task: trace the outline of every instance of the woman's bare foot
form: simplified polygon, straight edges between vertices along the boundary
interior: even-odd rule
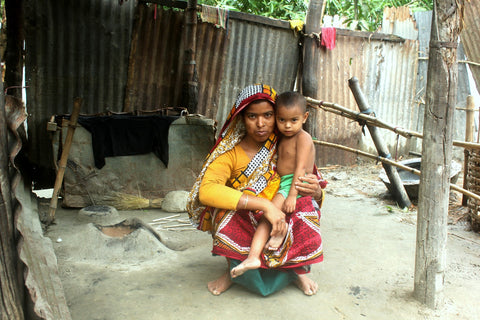
[[[238,277],[247,271],[253,269],[258,269],[261,265],[261,260],[257,258],[249,257],[248,258],[238,265],[231,270],[230,274],[232,278]]]
[[[214,295],[218,296],[219,295],[228,289],[232,284],[232,280],[231,280],[229,272],[228,271],[218,278],[218,279],[208,282],[207,286],[209,291]]]
[[[300,290],[304,292],[305,295],[311,296],[317,293],[318,288],[318,284],[312,280],[308,278],[305,274],[301,274],[303,275],[298,275],[298,279],[294,282]]]
[[[265,249],[272,250],[274,251],[279,249],[283,243],[285,239],[287,232],[288,228],[288,224],[287,223],[287,228],[285,228],[285,232],[277,235],[275,236],[271,236],[268,242],[266,243],[265,248]]]

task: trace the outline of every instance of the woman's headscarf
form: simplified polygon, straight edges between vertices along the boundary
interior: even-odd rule
[[[198,225],[205,211],[211,209],[201,204],[198,197],[199,188],[206,170],[210,164],[219,156],[232,149],[242,140],[245,135],[245,126],[242,117],[237,117],[248,105],[255,101],[261,100],[265,100],[275,104],[276,96],[275,90],[270,86],[263,84],[255,84],[247,87],[241,91],[237,98],[235,103],[222,128],[215,144],[207,156],[201,171],[188,197],[187,210],[191,220],[194,225]],[[257,195],[264,190],[267,185],[269,179],[273,176],[272,162],[276,149],[277,136],[273,132],[259,151],[250,162],[246,169],[242,172],[242,176],[237,178],[232,187],[239,190]]]
[[[219,134],[219,136],[215,144],[210,152],[211,154],[214,150],[227,134],[228,128],[233,126],[234,121],[238,121],[237,115],[249,105],[255,101],[262,100],[266,100],[270,102],[274,105],[276,100],[277,95],[275,90],[271,87],[267,85],[261,84],[255,84],[247,87],[242,90],[237,97],[236,101],[229,114]],[[245,131],[244,130],[244,127],[238,129]]]

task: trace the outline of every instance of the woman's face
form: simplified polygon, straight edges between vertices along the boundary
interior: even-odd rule
[[[264,100],[254,102],[247,106],[244,112],[244,119],[246,130],[246,138],[251,139],[258,143],[262,143],[266,141],[270,135],[274,131],[275,125],[275,119],[274,106],[269,102]]]

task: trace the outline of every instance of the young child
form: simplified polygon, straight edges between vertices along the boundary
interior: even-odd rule
[[[285,92],[278,96],[276,102],[276,121],[277,127],[281,135],[278,145],[278,150],[277,171],[281,178],[280,188],[278,192],[271,201],[287,215],[295,211],[297,197],[300,197],[293,183],[300,177],[312,172],[314,166],[315,156],[315,148],[310,134],[303,130],[302,126],[306,121],[309,114],[306,110],[306,100],[299,92]],[[247,270],[259,268],[261,265],[261,255],[264,249],[273,250],[277,250],[282,244],[286,235],[287,229],[281,234],[270,237],[271,225],[266,219],[262,219],[259,224],[252,240],[251,249],[247,259],[231,270],[231,277],[234,278],[242,274]]]

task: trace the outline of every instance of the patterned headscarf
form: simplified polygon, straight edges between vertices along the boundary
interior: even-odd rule
[[[255,101],[262,100],[266,100],[274,104],[275,104],[277,94],[275,90],[271,87],[267,85],[261,84],[255,84],[247,87],[242,90],[237,97],[236,101],[229,114],[221,130],[218,138],[210,153],[214,150],[227,134],[228,129],[235,120],[239,121],[236,117],[243,109]]]
[[[201,171],[188,197],[187,210],[193,224],[197,226],[205,212],[214,209],[201,204],[198,197],[199,188],[206,170],[210,164],[219,156],[232,149],[242,140],[245,135],[245,126],[242,117],[237,117],[241,111],[254,101],[263,100],[267,100],[274,104],[276,99],[276,92],[272,87],[262,84],[255,84],[247,87],[240,92],[232,109],[225,123],[213,148],[207,156]],[[251,193],[257,195],[263,191],[267,185],[269,179],[273,176],[272,162],[276,149],[277,136],[273,132],[239,177],[237,177],[232,181],[232,185],[235,189]]]

